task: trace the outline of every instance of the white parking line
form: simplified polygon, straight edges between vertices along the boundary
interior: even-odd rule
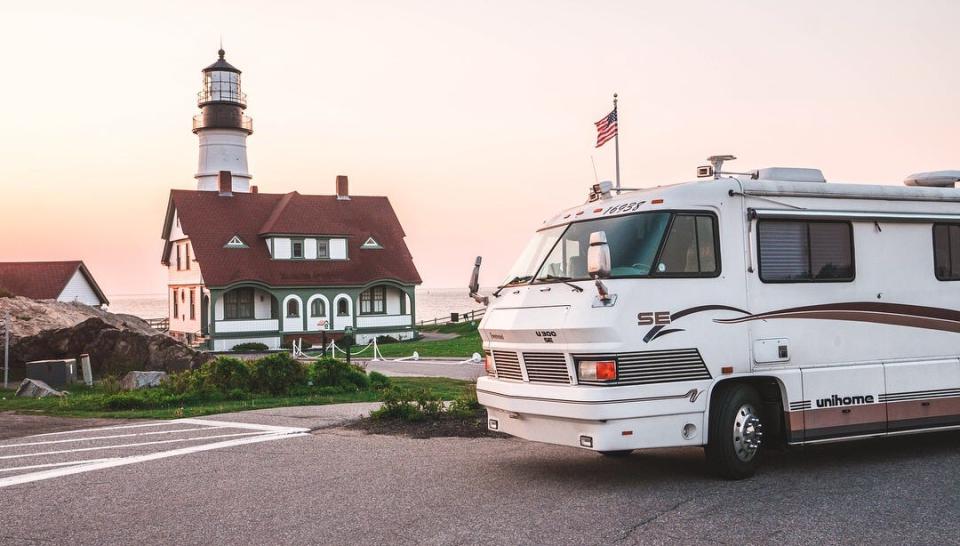
[[[226,427],[219,426],[214,427],[205,427],[151,432],[88,437],[74,438],[59,440],[53,440],[13,444],[0,445],[0,449],[18,447],[55,444],[75,442],[109,439],[130,437],[189,432],[218,429]]]
[[[35,469],[77,465],[89,463],[93,463],[114,460],[117,458],[101,458],[103,459],[98,459],[74,461],[33,465],[0,469],[0,472],[9,472],[13,471]]]
[[[79,433],[101,431],[106,431],[122,429],[175,425],[186,420],[170,420],[168,421],[163,421],[129,425],[122,425],[94,428],[82,429],[54,432],[45,433],[28,436],[29,437],[41,437],[57,435],[74,434]]]
[[[220,438],[265,434],[261,432],[247,432],[242,433],[227,434],[176,439],[134,443],[130,444],[115,444],[103,446],[52,451],[0,456],[0,460],[5,460],[21,458],[90,451],[99,450],[124,448],[192,441]]]
[[[211,444],[203,444],[162,452],[121,458],[86,464],[81,464],[63,468],[57,468],[0,479],[0,488],[86,472],[172,457],[205,451],[256,443],[306,436],[310,435],[307,429],[288,429],[288,431],[299,431],[297,432],[278,432],[268,433],[246,438],[239,438]]]

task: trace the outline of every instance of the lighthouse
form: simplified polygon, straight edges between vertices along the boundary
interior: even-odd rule
[[[198,106],[202,112],[193,117],[193,132],[199,137],[199,160],[197,174],[197,189],[201,191],[219,191],[219,172],[228,170],[231,174],[232,186],[229,191],[244,193],[250,191],[250,181],[252,177],[248,169],[246,149],[246,138],[253,132],[252,119],[244,114],[246,107],[246,97],[241,88],[241,71],[225,60],[225,51],[220,48],[218,61],[203,69],[203,84],[198,96]]]

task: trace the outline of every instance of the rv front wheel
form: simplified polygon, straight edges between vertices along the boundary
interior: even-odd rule
[[[709,440],[705,450],[708,463],[715,472],[727,479],[743,479],[753,475],[759,463],[763,427],[760,412],[762,401],[756,389],[747,384],[733,384],[728,386],[721,385],[714,394],[711,410]]]

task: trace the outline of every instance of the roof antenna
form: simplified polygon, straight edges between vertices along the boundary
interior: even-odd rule
[[[599,184],[599,180],[595,162],[594,157],[591,153],[590,157],[595,177],[595,183]]]
[[[223,45],[222,34],[221,32],[219,39],[219,48],[218,52],[220,59],[224,59],[225,52],[223,48]]]

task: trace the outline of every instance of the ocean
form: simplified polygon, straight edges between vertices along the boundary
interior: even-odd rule
[[[449,317],[451,312],[463,313],[482,308],[475,301],[468,297],[466,288],[418,288],[416,290],[416,304],[417,322],[442,317]],[[130,314],[145,319],[162,318],[167,316],[167,296],[163,294],[147,294],[145,295],[107,295],[110,302],[109,311],[116,313]]]

